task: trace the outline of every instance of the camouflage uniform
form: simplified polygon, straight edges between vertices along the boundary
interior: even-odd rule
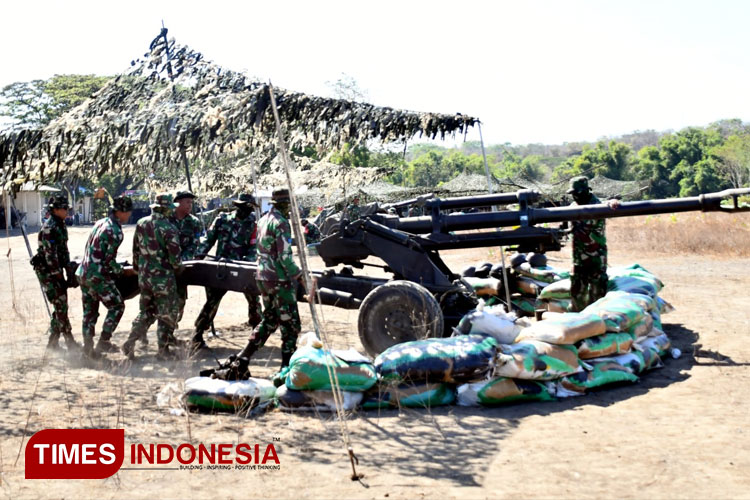
[[[54,310],[50,321],[48,347],[57,348],[60,336],[64,338],[69,348],[77,346],[72,335],[72,330],[68,316],[67,285],[64,272],[69,272],[70,260],[67,246],[68,236],[67,229],[63,220],[50,213],[49,217],[46,221],[38,234],[38,247],[37,254],[32,260],[36,274],[47,298]],[[59,196],[50,200],[49,209],[68,208],[67,197]]]
[[[607,293],[607,249],[604,219],[591,219],[572,222],[572,245],[573,271],[571,277],[571,288],[572,310],[580,311],[603,296]],[[571,178],[571,187],[567,193],[583,193],[590,191],[587,178],[583,177]],[[601,204],[600,200],[592,193],[589,200],[582,205]],[[578,207],[579,203],[574,201],[571,205]]]
[[[136,227],[133,244],[133,267],[138,273],[138,280],[140,291],[140,312],[132,324],[130,336],[123,346],[123,352],[132,358],[134,342],[145,334],[154,321],[158,320],[157,335],[159,350],[159,357],[169,357],[168,345],[174,341],[173,332],[176,327],[179,310],[176,277],[176,273],[180,267],[180,248],[178,232],[169,219],[175,209],[171,194],[160,194],[151,206],[152,214],[139,220]]]
[[[357,220],[361,218],[361,208],[358,203],[352,203],[347,206],[346,211],[346,216],[349,221],[353,221]]]
[[[194,260],[197,254],[201,236],[203,232],[203,228],[202,224],[198,218],[191,214],[188,214],[183,218],[179,220],[175,214],[169,219],[178,231],[181,251],[180,256],[181,261]],[[179,311],[178,318],[178,323],[182,318],[188,295],[187,285],[180,284],[178,283],[177,287],[179,303],[178,304]],[[189,191],[179,191],[175,197],[175,201],[185,197],[195,198]]]
[[[272,332],[280,328],[282,340],[282,367],[287,366],[296,346],[297,338],[301,328],[301,324],[296,299],[296,289],[295,282],[302,273],[293,260],[292,253],[290,224],[278,206],[288,199],[288,190],[276,190],[273,195],[277,205],[272,207],[261,219],[258,225],[258,249],[259,255],[256,282],[262,295],[263,305],[263,320],[254,330],[247,345],[239,355],[249,357],[263,345]]]
[[[418,206],[414,205],[413,205],[409,208],[407,213],[408,217],[413,217],[422,216],[423,214],[422,208]]]
[[[313,223],[308,221],[304,226],[305,239],[307,244],[310,244],[319,242],[321,238],[321,234],[319,228]]]
[[[230,214],[222,214],[214,220],[198,250],[198,255],[205,255],[216,242],[216,258],[227,259],[242,261],[256,261],[256,234],[257,228],[255,215],[252,211],[243,219],[238,217],[237,211]],[[206,293],[207,299],[195,323],[195,330],[194,343],[203,343],[203,334],[210,326],[214,319],[221,301],[228,290],[206,287]],[[245,291],[245,297],[248,303],[248,322],[252,328],[260,323],[262,311],[259,296]],[[256,204],[251,195],[242,195],[233,203],[248,208]]]
[[[84,345],[90,347],[93,341],[100,302],[104,304],[108,311],[103,325],[99,342],[103,346],[108,344],[124,312],[125,306],[123,299],[115,283],[115,279],[122,273],[123,268],[115,261],[118,249],[124,238],[122,227],[112,208],[109,216],[97,222],[88,238],[83,259],[76,273],[81,287],[83,310],[83,318],[82,325]],[[132,210],[132,201],[129,210],[121,210],[125,212]]]

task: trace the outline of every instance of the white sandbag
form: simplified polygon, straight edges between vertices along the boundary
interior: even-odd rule
[[[332,392],[323,390],[301,391],[292,390],[285,386],[281,386],[276,391],[276,398],[279,403],[279,408],[288,411],[303,411],[336,412],[336,407],[335,400]],[[363,392],[341,391],[342,399],[342,409],[348,411],[357,408],[363,397]]]
[[[526,323],[518,323],[518,319],[514,313],[506,314],[504,306],[500,304],[493,306],[486,306],[483,300],[480,299],[476,309],[467,314],[460,322],[459,331],[464,334],[486,334],[492,336],[501,344],[511,344]],[[466,331],[465,321],[470,322],[470,328]]]
[[[251,407],[275,398],[276,388],[270,380],[255,378],[251,378],[247,380],[229,381],[207,377],[193,377],[185,381],[185,399],[188,406],[197,407],[213,410],[233,410]]]
[[[587,338],[602,334],[606,331],[606,326],[600,317],[594,314],[572,313],[566,313],[549,319],[540,321],[522,330],[516,338],[516,342],[528,340],[536,340],[558,345],[570,345]]]
[[[580,371],[581,369],[575,346],[569,345],[560,346],[532,340],[520,343],[499,346],[499,351],[496,357],[496,364],[493,376],[497,376],[530,380],[551,380]]]

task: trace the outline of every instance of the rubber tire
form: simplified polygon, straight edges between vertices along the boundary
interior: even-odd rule
[[[395,280],[375,288],[364,299],[359,309],[358,326],[360,340],[367,353],[374,357],[390,347],[400,343],[432,337],[442,337],[444,329],[444,320],[442,311],[435,297],[423,286],[409,281]]]

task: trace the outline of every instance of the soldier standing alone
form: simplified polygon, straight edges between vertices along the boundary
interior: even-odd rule
[[[87,241],[83,259],[76,273],[81,288],[83,311],[82,329],[84,346],[83,354],[90,357],[104,353],[117,351],[117,347],[110,341],[125,309],[124,301],[115,283],[115,279],[122,274],[134,275],[135,271],[131,269],[124,273],[122,267],[116,261],[118,249],[123,240],[122,224],[127,223],[133,210],[133,204],[130,196],[116,197],[109,209],[109,215],[96,223]],[[100,338],[94,350],[93,342],[100,301],[108,310],[102,329]]]
[[[236,211],[228,215],[222,214],[214,220],[198,250],[198,258],[203,258],[216,242],[216,258],[244,261],[256,261],[256,246],[257,226],[253,209],[256,205],[254,197],[249,194],[242,194],[232,203],[237,207]],[[203,336],[204,332],[209,328],[218,310],[219,305],[227,290],[206,287],[206,301],[195,323],[195,331],[192,341],[192,350],[207,349]],[[248,303],[248,324],[254,328],[261,320],[261,312],[260,297],[246,291],[245,296]]]
[[[271,333],[280,327],[282,342],[282,368],[289,365],[289,361],[296,348],[296,341],[301,328],[301,324],[297,305],[295,281],[303,285],[300,270],[293,260],[291,244],[291,229],[288,221],[290,205],[289,189],[276,189],[272,195],[272,208],[259,220],[258,249],[259,255],[256,282],[262,295],[263,305],[263,320],[254,330],[248,342],[238,356],[250,358],[264,344]]]
[[[78,286],[71,272],[69,252],[67,245],[68,237],[65,221],[69,207],[67,196],[55,196],[49,200],[48,208],[50,212],[50,216],[45,222],[38,235],[38,251],[31,261],[46,296],[53,308],[53,312],[50,323],[49,336],[47,347],[51,349],[59,349],[59,339],[62,334],[69,350],[80,347],[74,340],[68,314],[67,287],[72,286]]]
[[[607,270],[607,246],[604,219],[587,219],[573,222],[572,231],[572,241],[573,271],[571,275],[571,310],[580,311],[606,294],[608,281]],[[573,206],[597,204],[602,203],[591,191],[586,176],[580,176],[570,179],[570,189],[566,192],[574,197]],[[610,200],[608,205],[612,208],[617,208],[620,203],[616,200]]]
[[[123,353],[130,359],[134,359],[134,345],[136,340],[145,335],[151,324],[158,320],[157,334],[158,344],[157,360],[175,359],[175,354],[169,351],[169,344],[173,342],[173,333],[177,325],[179,310],[176,275],[180,268],[180,246],[177,228],[168,220],[175,210],[172,194],[159,194],[154,204],[150,205],[152,214],[139,220],[136,229],[133,244],[134,269],[138,272],[138,282],[140,290],[140,311],[132,325],[130,336],[122,347]]]
[[[346,215],[349,221],[353,221],[357,220],[361,218],[361,208],[359,205],[359,196],[353,196],[352,203],[347,206],[346,211]]]

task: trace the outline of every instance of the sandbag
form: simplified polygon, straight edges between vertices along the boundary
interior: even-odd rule
[[[457,386],[457,404],[463,406],[491,406],[520,401],[550,401],[555,399],[549,392],[546,385],[535,381],[498,377],[485,381],[481,381]]]
[[[618,276],[610,277],[608,281],[608,291],[622,291],[631,293],[635,293],[647,295],[651,297],[656,297],[660,289],[660,288],[655,280],[644,276]]]
[[[604,363],[615,363],[628,369],[635,374],[639,374],[643,372],[647,369],[646,362],[644,356],[641,352],[635,350],[630,352],[614,356],[597,358],[587,361],[590,365],[595,366]]]
[[[571,299],[552,299],[543,302],[547,307],[548,312],[564,313],[569,311],[572,303]]]
[[[572,345],[554,345],[539,341],[530,340],[510,345],[500,345],[493,376],[533,380],[552,380],[582,370],[580,366],[576,348]]]
[[[587,307],[582,312],[588,314],[594,314],[599,316],[604,321],[607,332],[626,332],[635,324],[644,319],[646,313],[637,303],[626,296],[611,298],[605,296]]]
[[[639,337],[646,336],[650,332],[651,332],[654,326],[654,321],[653,317],[650,313],[645,315],[643,319],[636,323],[631,326],[628,332],[634,339]]]
[[[537,302],[535,298],[524,297],[515,297],[511,298],[511,302],[514,307],[518,310],[521,315],[529,316],[533,316],[536,310]]]
[[[381,378],[385,381],[421,383],[432,382],[445,382],[456,383],[473,381],[483,377],[489,372],[496,353],[497,341],[490,336],[472,334],[446,338],[436,338],[407,342],[393,346],[377,356],[373,364]]]
[[[593,365],[591,370],[582,371],[571,375],[566,376],[557,382],[557,389],[554,395],[562,397],[566,391],[581,394],[586,392],[586,390],[605,385],[614,383],[631,382],[635,382],[639,380],[637,376],[628,368],[620,365],[614,362],[608,363],[601,363]]]
[[[660,357],[667,353],[671,346],[671,342],[666,334],[663,333],[655,336],[642,337],[636,340],[634,346],[639,350],[644,351],[647,349],[653,349]]]
[[[486,277],[488,278],[468,277],[464,277],[463,280],[467,282],[478,296],[495,296],[500,295],[502,288],[502,281],[496,278]]]
[[[629,333],[606,333],[585,339],[576,344],[578,351],[578,355],[580,359],[589,359],[629,352],[635,338]]]
[[[530,263],[526,262],[514,268],[515,273],[521,276],[527,277],[545,283],[553,283],[570,277],[570,272],[566,270],[561,269],[548,266],[538,267],[533,267]]]
[[[337,375],[339,387],[343,391],[365,391],[374,385],[377,380],[377,374],[371,361],[352,349],[346,351],[334,350],[329,352],[321,348],[306,346],[298,349],[293,355],[290,361],[289,368],[285,381],[287,387],[294,390],[328,390],[332,388],[327,367],[334,369]]]
[[[656,299],[658,311],[661,314],[666,314],[674,311],[675,310],[674,306],[667,301],[662,298],[657,296]]]
[[[608,299],[615,299],[626,298],[636,303],[639,307],[645,311],[651,311],[657,308],[657,299],[648,295],[623,291],[609,291],[604,297]]]
[[[527,277],[519,276],[513,281],[516,292],[529,296],[537,297],[539,294],[545,287],[548,283],[543,282]]]
[[[522,328],[517,322],[517,318],[515,313],[507,314],[503,305],[499,304],[495,306],[487,306],[484,301],[480,299],[476,309],[466,314],[460,321],[457,327],[458,332],[462,334],[468,334],[472,333],[489,335],[493,337],[501,344],[507,344],[512,343]]]
[[[516,338],[516,342],[521,342],[527,340],[537,340],[558,345],[567,345],[574,344],[580,340],[602,334],[606,331],[605,324],[599,316],[593,314],[575,313],[566,313],[559,316],[537,322],[529,327],[522,330]]]
[[[649,348],[651,347],[638,351],[634,347],[634,352],[639,352],[640,352],[643,357],[645,366],[644,367],[644,371],[646,371],[663,367],[664,365],[659,354],[655,348]]]
[[[361,405],[363,409],[380,409],[396,407],[422,407],[426,408],[453,404],[455,400],[455,390],[450,384],[440,383],[429,383],[427,384],[410,384],[392,385],[384,384],[372,389],[365,394]]]
[[[199,408],[207,410],[230,411],[239,411],[248,409],[269,401],[275,397],[276,389],[271,381],[265,379],[251,378],[247,380],[229,381],[207,377],[193,377],[185,380],[185,388],[184,399],[188,408]]]
[[[314,391],[299,391],[291,389],[283,385],[276,390],[276,397],[280,409],[292,411],[308,411],[331,412],[337,411],[334,397],[331,391],[316,390]],[[342,409],[348,411],[353,410],[358,407],[363,397],[361,392],[342,391]]]
[[[568,278],[547,285],[540,293],[538,298],[541,300],[558,299],[570,299],[571,280]]]

